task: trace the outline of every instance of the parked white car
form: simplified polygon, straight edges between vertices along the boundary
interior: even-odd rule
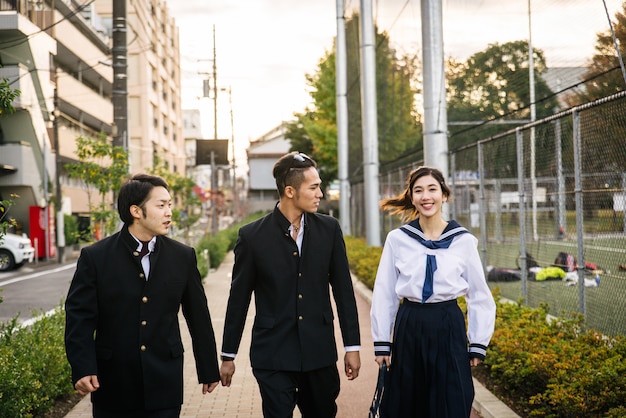
[[[30,241],[26,236],[22,236],[11,233],[7,233],[0,236],[0,271],[8,271],[21,266],[26,262],[33,263],[35,250]]]

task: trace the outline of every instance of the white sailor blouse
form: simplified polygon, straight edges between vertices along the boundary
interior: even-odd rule
[[[420,303],[435,303],[453,300],[461,296],[465,296],[467,304],[469,352],[471,356],[484,359],[487,347],[494,330],[496,309],[493,297],[487,284],[477,248],[477,239],[471,233],[454,221],[450,221],[439,240],[427,242],[417,220],[409,224],[391,231],[388,235],[384,245],[376,277],[371,308],[372,337],[375,345],[376,355],[389,355],[391,346],[391,337],[394,321],[400,302],[403,298]],[[428,289],[423,292],[427,274],[433,277],[432,294]]]

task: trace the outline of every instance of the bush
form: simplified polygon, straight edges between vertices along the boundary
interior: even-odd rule
[[[244,225],[262,217],[266,213],[256,212],[240,222],[232,225],[230,227],[220,231],[213,235],[207,234],[201,238],[196,247],[196,253],[198,261],[198,268],[202,277],[206,277],[210,269],[219,267],[227,252],[234,248],[238,235],[239,228]]]
[[[44,317],[27,328],[18,328],[16,319],[0,326],[0,395],[0,417],[25,417],[40,416],[52,406],[58,397],[72,393],[74,389],[71,384],[71,376],[70,367],[66,359],[63,339],[65,316],[63,309],[58,308],[54,314]]]
[[[377,247],[367,246],[365,239],[348,236],[343,237],[345,239],[348,259],[351,271],[370,289],[373,289],[378,266],[382,251],[382,247]]]
[[[64,214],[64,228],[65,244],[68,246],[78,243],[79,237],[80,238],[78,221],[77,217],[72,215]]]
[[[608,338],[595,331],[585,329],[580,314],[568,318],[548,321],[546,308],[534,309],[519,304],[499,303],[495,331],[485,363],[493,380],[504,392],[514,395],[529,416],[575,417],[582,416],[617,416],[624,411],[623,401],[626,397],[626,341],[623,336]]]

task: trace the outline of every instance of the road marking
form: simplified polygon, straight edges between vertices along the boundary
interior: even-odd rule
[[[0,287],[10,284],[32,279],[40,277],[48,274],[62,271],[77,267],[76,266],[76,263],[69,264],[52,269],[38,272],[18,277],[4,281],[0,282]]]

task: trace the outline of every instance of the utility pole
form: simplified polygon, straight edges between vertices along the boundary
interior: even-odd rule
[[[233,219],[238,221],[239,205],[236,175],[235,137],[234,132],[234,122],[232,100],[232,89],[230,85],[228,89],[229,99],[230,112],[231,134],[231,142],[232,164],[232,183],[233,205]]]
[[[114,110],[114,122],[113,145],[122,147],[128,152],[128,102],[127,79],[127,20],[126,0],[113,0],[113,35],[112,62],[114,77],[112,95],[112,99]]]
[[[217,200],[217,191],[218,187],[217,182],[217,177],[215,160],[214,151],[211,151],[211,196],[212,200],[211,209],[211,230],[214,235],[218,232],[217,207],[216,208]],[[214,118],[214,140],[218,140],[217,119],[217,98],[218,94],[217,81],[216,47],[216,36],[215,25],[213,25],[213,78],[214,86],[213,84]]]
[[[350,206],[350,186],[348,174],[348,155],[349,151],[348,142],[348,115],[347,92],[347,60],[345,26],[345,12],[343,0],[336,0],[337,27],[336,48],[336,74],[337,142],[338,174],[340,191],[339,210],[339,216],[342,232],[346,235],[351,235]]]
[[[215,25],[213,25],[213,81],[214,83],[213,88],[214,92],[213,96],[214,106],[214,140],[218,140],[217,121],[217,98],[218,94],[217,81],[217,75],[216,52],[216,34]]]
[[[56,159],[56,169],[55,182],[56,196],[55,200],[56,218],[56,227],[57,237],[56,241],[57,245],[57,261],[61,263],[65,262],[65,248],[64,223],[64,217],[63,212],[61,183],[60,179],[63,165],[62,164],[60,150],[61,150],[58,125],[59,114],[58,105],[58,72],[55,63],[54,76],[55,83],[53,101],[53,131]]]
[[[446,179],[448,175],[447,113],[446,109],[445,78],[443,47],[442,10],[441,0],[423,0],[421,4],[421,10],[423,57],[423,65],[424,117],[424,154],[425,164],[440,169]]]
[[[375,39],[371,0],[361,0],[361,14],[360,25],[361,39],[360,43],[361,53],[361,90],[362,104],[363,154],[365,197],[366,236],[367,246],[381,246],[381,235],[379,211],[378,148],[378,135],[376,89],[376,62]]]

